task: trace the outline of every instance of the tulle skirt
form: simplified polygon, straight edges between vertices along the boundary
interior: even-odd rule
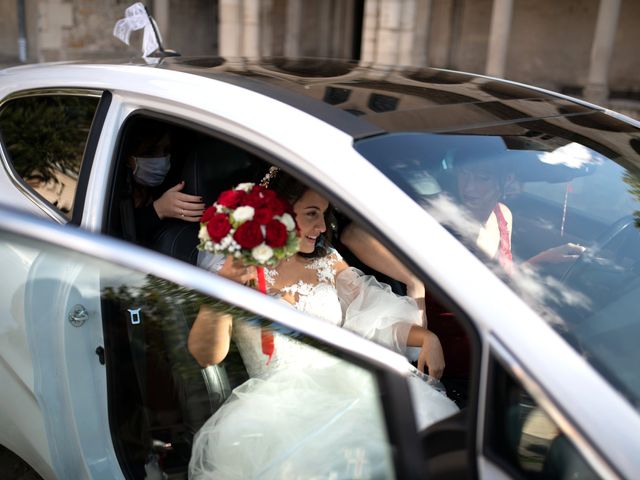
[[[211,479],[368,479],[393,477],[393,461],[376,381],[372,374],[365,370],[335,358],[334,361],[317,368],[298,368],[288,367],[274,372],[266,378],[253,378],[234,390],[227,402],[208,420],[195,437],[190,467],[190,478],[194,480]],[[411,376],[410,388],[419,429],[458,411],[456,405],[442,393],[434,389],[418,376]]]

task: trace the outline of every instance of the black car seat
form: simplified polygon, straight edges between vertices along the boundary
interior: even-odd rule
[[[188,335],[199,307],[185,302],[172,309],[172,322],[163,328],[167,357],[176,388],[184,423],[190,433],[194,434],[228,397],[233,387],[246,379],[246,375],[238,375],[236,368],[234,378],[230,379],[224,364],[201,368],[187,350]],[[194,143],[185,154],[181,169],[181,179],[185,181],[184,193],[202,196],[206,207],[214,203],[220,192],[244,181],[251,181],[261,169],[261,162],[254,156],[230,144],[204,136]],[[151,247],[160,252],[196,265],[199,224],[176,220],[167,220],[152,240]]]
[[[228,143],[210,138],[205,138],[198,141],[186,154],[181,167],[181,179],[185,181],[184,193],[201,196],[206,206],[212,205],[222,191],[231,188],[238,183],[257,180],[264,169],[260,160],[256,157],[243,150]],[[192,223],[171,219],[166,221],[162,228],[156,234],[152,242],[153,249],[196,265],[197,253],[199,223]]]

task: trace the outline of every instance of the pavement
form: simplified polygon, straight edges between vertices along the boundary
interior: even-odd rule
[[[42,478],[22,460],[4,447],[0,446],[0,477],[4,480],[42,480]]]

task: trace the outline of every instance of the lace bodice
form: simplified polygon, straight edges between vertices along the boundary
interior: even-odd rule
[[[407,354],[406,343],[411,325],[421,325],[421,316],[413,299],[395,295],[388,285],[380,284],[376,279],[344,264],[341,256],[334,249],[326,256],[308,261],[296,257],[284,262],[275,269],[265,269],[268,293],[300,311],[320,319],[343,327],[400,353]],[[234,322],[232,334],[250,377],[262,377],[284,366],[305,368],[310,365],[326,361],[328,357],[315,348],[305,346],[289,333],[274,333],[274,353],[268,365],[266,355],[262,352],[261,333],[260,327],[242,322]],[[213,255],[198,258],[198,264],[215,271],[216,260]]]
[[[336,288],[336,264],[343,259],[335,251],[328,255],[311,261],[303,267],[310,275],[294,282],[287,280],[286,268],[282,273],[274,269],[265,269],[265,275],[269,294],[280,299],[298,310],[336,325],[340,325],[342,321],[342,311]],[[317,363],[323,355],[315,349],[306,346],[290,336],[276,332],[274,336],[275,351],[271,361],[267,365],[265,355],[261,352],[260,329],[253,325],[234,325],[234,339],[250,376],[262,376],[278,368],[295,365],[303,368],[308,365]]]

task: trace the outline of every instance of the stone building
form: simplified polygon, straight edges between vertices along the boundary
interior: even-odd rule
[[[640,42],[640,2],[635,0],[189,0],[144,0],[156,19],[164,38],[165,47],[177,50],[186,55],[218,55],[230,57],[282,56],[334,57],[381,65],[398,64],[447,68],[507,78],[579,96],[633,114],[640,103],[640,57],[634,50]],[[0,62],[11,63],[131,56],[140,54],[140,38],[135,35],[129,48],[111,35],[113,26],[133,0],[6,0],[0,4]]]

